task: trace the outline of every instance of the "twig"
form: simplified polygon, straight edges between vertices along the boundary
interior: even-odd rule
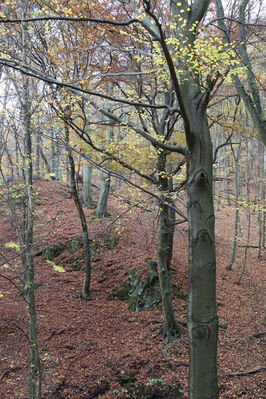
[[[229,376],[239,376],[253,374],[262,370],[265,370],[266,368],[266,366],[262,366],[260,367],[259,367],[255,369],[250,370],[242,372],[228,373]]]

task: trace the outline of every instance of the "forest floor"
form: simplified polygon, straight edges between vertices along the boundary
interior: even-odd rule
[[[177,394],[166,396],[160,393],[174,386],[187,398],[188,358],[186,319],[187,269],[187,249],[188,245],[187,226],[181,223],[176,229],[172,265],[172,278],[181,293],[173,299],[177,320],[184,330],[184,337],[166,345],[160,335],[163,317],[160,307],[150,311],[135,312],[128,309],[128,303],[112,296],[125,280],[130,269],[141,266],[145,269],[145,258],[156,260],[157,220],[156,215],[111,197],[108,206],[109,218],[97,219],[92,217],[93,209],[85,209],[91,239],[98,242],[97,252],[93,256],[90,300],[86,302],[80,298],[84,272],[77,267],[82,261],[75,258],[72,264],[67,261],[73,255],[66,248],[51,264],[42,259],[41,252],[48,244],[60,243],[68,245],[71,240],[82,233],[76,209],[65,185],[54,181],[39,183],[36,211],[35,240],[35,264],[36,296],[40,352],[43,364],[43,398],[52,399],[67,398],[76,399],[111,398],[178,398]],[[234,225],[234,206],[225,206],[216,212],[217,270],[217,299],[219,319],[219,333],[218,354],[220,398],[225,399],[240,398],[259,399],[265,398],[264,381],[265,375],[263,341],[265,337],[263,323],[263,266],[265,262],[265,252],[258,261],[256,248],[249,248],[246,267],[241,282],[237,284],[242,268],[244,253],[245,236],[238,241],[236,260],[231,271],[225,270],[231,256]],[[14,277],[10,264],[20,269],[18,254],[15,249],[6,247],[6,243],[16,240],[10,217],[2,204],[0,218],[1,269],[0,274],[0,343],[1,347],[0,382],[0,399],[27,398],[28,362],[29,355],[27,311],[23,297],[16,286],[18,282]],[[256,216],[252,215],[253,221],[250,244],[257,246]],[[246,219],[243,214],[241,221],[242,233],[246,228]],[[56,271],[55,264],[64,267],[65,272]],[[149,396],[147,389],[154,386],[154,392]],[[112,222],[124,211],[124,216]]]

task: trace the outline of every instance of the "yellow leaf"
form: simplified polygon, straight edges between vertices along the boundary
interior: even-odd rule
[[[18,251],[20,250],[19,245],[13,242],[8,242],[10,243],[7,243],[6,242],[5,247],[10,248],[16,249]]]
[[[65,272],[65,269],[61,266],[57,265],[53,262],[48,260],[45,261],[50,264],[51,264],[54,270],[61,273]]]

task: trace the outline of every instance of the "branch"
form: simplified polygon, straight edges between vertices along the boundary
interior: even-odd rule
[[[170,74],[179,105],[180,109],[180,113],[183,119],[187,135],[190,135],[190,125],[188,116],[186,112],[182,97],[178,79],[176,73],[175,66],[168,48],[161,25],[158,20],[156,16],[150,11],[150,5],[149,0],[143,0],[145,7],[145,11],[154,21],[158,29],[160,36],[159,40],[165,57]]]
[[[216,161],[216,159],[218,151],[223,147],[229,144],[233,144],[231,143],[229,143],[233,134],[231,133],[225,142],[220,145],[216,147],[213,160],[213,165]]]
[[[263,366],[250,370],[243,372],[228,373],[229,376],[239,376],[253,374],[262,370],[265,370],[266,368],[266,366]]]
[[[184,155],[186,151],[184,147],[167,144],[157,139],[150,134],[141,129],[137,127],[133,124],[129,122],[123,122],[123,120],[115,115],[110,111],[103,108],[98,105],[93,101],[90,101],[90,104],[96,109],[104,115],[123,126],[128,127],[132,129],[137,133],[146,139],[155,146],[164,149],[168,151],[180,153]]]
[[[87,133],[69,119],[64,118],[66,117],[61,116],[58,110],[52,105],[52,107],[57,114],[60,119],[61,119],[70,126],[81,139],[92,148],[96,151],[107,155],[114,161],[120,164],[120,165],[150,182],[152,184],[157,184],[157,180],[153,177],[142,173],[140,171],[133,167],[129,165],[120,159],[110,152],[104,149],[102,149],[93,144],[92,140],[90,138]],[[88,138],[84,137],[84,132]],[[66,145],[66,143],[63,144]]]
[[[106,24],[114,25],[119,26],[126,26],[130,25],[134,23],[140,23],[142,22],[137,19],[130,19],[126,21],[117,21],[110,19],[95,18],[83,17],[76,17],[56,16],[48,16],[44,17],[33,17],[27,18],[7,19],[9,18],[4,19],[0,19],[0,23],[20,23],[25,22],[46,21],[59,21],[80,22],[88,22]]]
[[[4,66],[12,68],[28,76],[32,77],[37,78],[49,84],[54,84],[60,87],[65,87],[71,90],[74,94],[79,95],[82,93],[106,99],[112,101],[133,106],[141,107],[158,109],[169,108],[168,104],[159,105],[155,105],[138,102],[132,102],[127,100],[121,99],[116,98],[108,95],[84,89],[74,86],[71,84],[65,83],[51,77],[45,75],[37,69],[21,63],[4,58],[0,58],[0,64]]]
[[[83,154],[73,147],[69,145],[67,145],[71,150],[77,153],[84,159],[97,169],[103,172],[119,179],[120,179],[126,183],[155,198],[160,202],[161,204],[162,200],[160,197],[146,189],[133,182],[124,176],[107,168],[100,165],[85,155],[87,154]],[[171,206],[169,205],[170,208],[174,209],[176,213],[184,219],[184,221],[187,221],[187,217],[175,206]]]

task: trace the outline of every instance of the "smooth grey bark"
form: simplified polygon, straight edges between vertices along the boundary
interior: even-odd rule
[[[70,174],[71,190],[74,200],[75,205],[78,212],[82,228],[83,236],[82,234],[83,240],[83,252],[85,269],[85,273],[82,290],[81,291],[81,297],[85,300],[89,299],[90,290],[91,272],[90,247],[89,237],[88,232],[88,228],[85,215],[82,206],[81,202],[79,198],[77,186],[75,178],[76,174],[75,169],[75,165],[74,160],[71,149],[68,144],[69,144],[69,127],[67,123],[65,123],[65,134],[66,148],[68,156],[69,163],[70,169]]]
[[[82,186],[82,203],[85,207],[86,206],[92,203],[92,180],[91,182],[92,174],[92,168],[88,162],[86,162],[83,158],[82,175],[83,179]],[[86,156],[89,157],[88,153]]]
[[[179,80],[176,74],[176,69],[165,39],[165,34],[159,21],[152,11],[150,1],[144,0],[146,14],[153,20],[154,24],[142,20],[142,24],[155,40],[159,41],[163,53],[165,57],[174,91],[180,108],[180,113],[183,120],[187,146],[186,156],[187,162],[187,187],[189,231],[189,283],[188,320],[190,359],[189,399],[218,399],[217,358],[217,345],[218,323],[216,305],[216,264],[213,198],[212,189],[213,179],[212,168],[213,158],[212,143],[210,135],[206,111],[211,91],[216,82],[215,78],[210,84],[208,89],[203,89],[197,76],[192,76],[188,70],[184,69]],[[209,0],[195,0],[188,9],[186,0],[177,1],[169,0],[170,6],[176,24],[180,26],[178,17],[182,10],[183,25],[180,31],[176,30],[176,35],[182,44],[186,37],[186,45],[193,46],[196,35],[196,27],[203,17],[209,5]],[[171,146],[163,144],[162,149],[170,149]]]
[[[21,247],[23,271],[24,290],[25,298],[28,310],[29,320],[29,340],[30,354],[29,377],[29,395],[30,399],[41,399],[42,377],[42,370],[38,345],[37,326],[37,318],[35,300],[34,277],[34,264],[32,251],[33,241],[34,207],[35,209],[33,188],[32,157],[32,141],[31,118],[29,84],[29,80],[27,76],[23,75],[22,103],[23,111],[23,122],[25,131],[24,146],[24,170],[26,194],[26,207],[24,216],[23,249]],[[25,22],[21,22],[22,59],[24,63],[27,63],[27,45],[28,41],[27,28]],[[25,3],[21,0],[19,2],[22,18],[25,18]]]
[[[265,117],[261,103],[260,94],[257,86],[256,79],[249,56],[248,55],[247,48],[246,27],[245,14],[246,8],[250,0],[241,0],[239,8],[239,48],[241,55],[246,67],[246,73],[248,82],[248,86],[250,93],[247,90],[237,74],[231,75],[236,89],[246,106],[263,144],[266,146],[266,122]],[[221,0],[215,0],[216,6],[216,12],[218,20],[218,25],[222,31],[225,43],[230,43],[229,33],[225,24],[225,17],[223,5]]]
[[[182,94],[185,99],[186,111],[189,117],[191,133],[191,137],[188,141],[187,172],[188,215],[189,225],[189,287],[188,310],[188,326],[190,341],[190,370],[189,393],[190,399],[197,399],[218,398],[217,367],[217,345],[218,323],[216,304],[216,263],[212,185],[213,178],[212,173],[212,145],[209,131],[204,98],[200,93],[198,87],[192,86],[187,92],[184,85]]]

